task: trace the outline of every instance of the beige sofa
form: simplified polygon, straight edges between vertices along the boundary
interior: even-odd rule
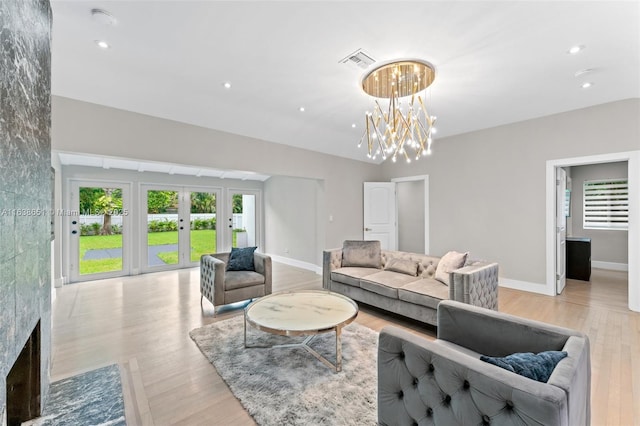
[[[498,310],[498,264],[480,261],[466,261],[465,265],[450,272],[448,285],[434,278],[441,258],[423,254],[396,251],[380,250],[378,241],[345,241],[343,248],[323,251],[323,288],[343,294],[357,301],[424,322],[433,325],[437,324],[436,311],[439,301],[450,299],[495,310]],[[415,274],[410,266],[415,264]],[[354,249],[357,254],[354,261]],[[401,268],[396,267],[399,263]]]

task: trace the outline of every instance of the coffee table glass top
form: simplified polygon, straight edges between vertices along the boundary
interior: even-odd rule
[[[263,297],[249,305],[246,309],[245,314],[246,320],[255,327],[278,334],[302,334],[325,331],[350,323],[356,316],[358,312],[357,304],[352,300],[342,295],[325,290],[304,290],[298,291],[276,293]]]

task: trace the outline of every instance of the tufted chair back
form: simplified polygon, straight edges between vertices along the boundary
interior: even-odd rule
[[[578,332],[516,317],[454,301],[442,301],[438,307],[438,339],[433,341],[394,327],[385,327],[380,333],[378,355],[378,422],[383,425],[546,425],[588,425],[590,421],[590,370],[589,341],[586,335]],[[481,361],[480,354],[497,356],[493,351],[510,352],[552,350],[566,350],[569,356],[559,362],[547,383],[538,382]],[[475,342],[472,349],[464,344],[467,339]],[[455,336],[455,343],[440,336]],[[530,339],[536,349],[526,347]],[[477,339],[478,334],[486,340],[482,343]]]

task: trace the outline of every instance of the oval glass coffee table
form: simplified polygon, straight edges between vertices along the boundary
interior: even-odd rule
[[[358,313],[358,306],[354,301],[345,296],[325,290],[303,290],[275,293],[261,298],[253,302],[245,308],[244,319],[244,348],[269,348],[302,347],[330,368],[337,372],[341,371],[342,365],[341,330],[355,319]],[[293,336],[304,335],[309,336],[301,343],[265,346],[247,344],[247,324],[260,330],[276,335]],[[335,332],[336,356],[335,365],[308,345],[317,334]]]

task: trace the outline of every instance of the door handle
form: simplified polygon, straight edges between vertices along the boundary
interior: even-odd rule
[[[367,227],[366,228],[365,226],[364,231],[372,231],[372,229]]]

